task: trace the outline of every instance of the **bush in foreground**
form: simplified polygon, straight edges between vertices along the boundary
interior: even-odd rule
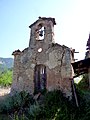
[[[78,109],[72,101],[67,101],[69,100],[64,97],[63,97],[62,93],[59,91],[48,92],[43,95],[42,95],[36,100],[35,101],[34,97],[24,91],[20,92],[22,93],[17,93],[13,96],[10,97],[10,96],[5,99],[2,103],[0,101],[0,110],[1,114],[6,113],[9,119],[14,120],[89,120],[90,118],[90,102],[86,103],[87,102],[83,100],[83,95],[79,95],[81,94],[79,90],[78,94],[80,101],[79,107]]]

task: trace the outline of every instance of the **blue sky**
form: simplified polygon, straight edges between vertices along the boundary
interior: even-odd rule
[[[63,44],[69,47],[71,47],[77,49],[75,50],[80,52],[76,57],[76,58],[81,59],[83,59],[85,54],[86,44],[89,35],[90,29],[90,0],[0,0],[0,57],[14,57],[11,55],[13,51],[18,49],[22,50],[27,47],[28,47],[29,43],[30,34],[30,30],[28,26],[34,22],[39,16],[44,17],[55,17],[57,25],[55,27],[55,41],[60,44],[63,45]]]

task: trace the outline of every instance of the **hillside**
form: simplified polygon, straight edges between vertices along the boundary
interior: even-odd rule
[[[0,72],[2,72],[7,69],[9,69],[13,67],[13,58],[4,58],[0,57]]]

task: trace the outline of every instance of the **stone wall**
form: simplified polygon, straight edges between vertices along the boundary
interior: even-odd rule
[[[72,74],[73,72],[71,64],[71,52],[69,48],[65,46],[61,46],[57,44],[52,45],[46,50],[41,50],[43,51],[39,53],[37,50],[34,50],[29,48],[26,50],[22,52],[18,55],[15,55],[14,64],[13,81],[12,90],[19,91],[25,90],[31,93],[31,95],[34,91],[34,74],[35,66],[41,64],[45,65],[46,66],[47,80],[46,84],[47,82],[46,89],[50,91],[55,89],[59,89],[64,93],[65,93],[67,97],[70,96],[71,96],[71,83],[70,78],[72,78]],[[43,48],[46,46],[42,46]]]

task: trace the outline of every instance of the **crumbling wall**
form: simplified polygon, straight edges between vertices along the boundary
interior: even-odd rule
[[[41,64],[45,65],[46,67],[47,80],[46,83],[47,83],[46,86],[47,90],[51,91],[55,89],[60,89],[67,97],[71,97],[72,96],[71,89],[71,83],[70,78],[72,78],[72,74],[71,57],[71,52],[69,48],[65,46],[61,46],[57,44],[54,44],[54,46],[52,45],[47,49],[43,49],[45,46],[42,46],[42,51],[43,52],[38,52],[37,49],[33,49],[35,50],[29,48],[25,51],[20,53],[20,55],[16,55],[14,65],[14,70],[13,77],[14,77],[13,81],[12,90],[19,91],[25,90],[31,93],[35,92],[34,91],[34,74],[35,66]]]
[[[49,58],[46,62],[46,64],[48,67],[47,66],[48,72],[47,80],[48,78],[47,83],[47,89],[49,90],[60,89],[64,94],[65,92],[65,96],[70,97],[68,96],[72,96],[71,87],[71,83],[70,78],[72,78],[73,72],[71,64],[71,53],[70,49],[64,46],[60,46],[56,45],[53,49],[52,47],[51,50],[47,53],[49,54]]]
[[[20,91],[25,90],[32,94],[34,91],[34,84],[35,70],[35,66],[40,65],[45,66],[46,73],[47,77],[46,82],[46,89],[49,91],[51,91],[55,89],[59,89],[64,93],[66,97],[70,97],[70,100],[72,96],[71,87],[71,81],[70,81],[73,75],[73,70],[71,64],[72,59],[73,61],[73,56],[70,49],[68,47],[59,45],[54,43],[54,25],[56,25],[55,18],[48,17],[50,18],[43,17],[39,17],[39,19],[29,26],[31,28],[30,39],[29,47],[24,50],[21,52],[20,50],[13,52],[14,58],[14,66],[13,77],[12,92],[15,91]],[[38,39],[40,36],[40,34],[43,33],[44,31],[44,37],[42,40]],[[43,27],[44,29],[43,31],[42,29]],[[41,51],[38,50],[42,49],[41,50]],[[41,32],[40,31],[41,29]]]

